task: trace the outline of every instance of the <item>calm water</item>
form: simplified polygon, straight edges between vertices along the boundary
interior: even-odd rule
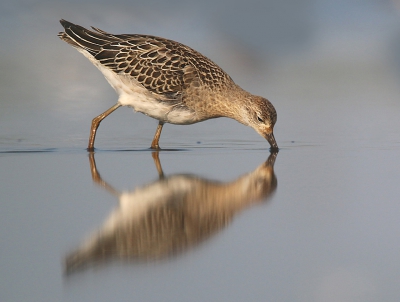
[[[297,18],[289,18],[277,2],[269,2],[283,18],[278,18],[281,31],[265,30],[269,43],[256,38],[263,34],[262,8],[254,6],[241,27],[233,18],[243,9],[238,3],[232,12],[225,10],[208,15],[206,5],[191,4],[178,11],[187,13],[182,21],[157,13],[157,0],[131,12],[122,0],[112,7],[81,7],[79,11],[58,1],[49,7],[45,1],[34,8],[13,4],[6,5],[2,13],[0,30],[8,43],[1,49],[0,92],[0,301],[399,301],[400,297],[400,202],[400,118],[400,58],[399,53],[400,21],[394,5],[383,1],[345,2],[306,1],[305,8],[296,11]],[[205,53],[222,66],[243,88],[271,99],[279,114],[274,134],[281,149],[278,154],[269,154],[267,143],[251,129],[229,119],[218,119],[191,126],[165,126],[159,143],[165,150],[154,154],[148,148],[158,122],[122,107],[101,123],[96,141],[96,152],[90,155],[85,151],[91,119],[112,105],[117,98],[101,75],[84,57],[59,41],[55,35],[62,28],[56,21],[62,17],[86,26],[93,25],[112,32],[142,32],[165,36],[184,42]],[[155,16],[157,23],[149,25],[148,19]],[[4,30],[13,24],[13,34]]]

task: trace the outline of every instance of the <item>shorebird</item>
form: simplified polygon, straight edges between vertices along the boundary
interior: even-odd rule
[[[272,151],[278,151],[278,146],[273,134],[273,129],[277,119],[276,111],[271,102],[262,97],[253,95],[239,87],[228,74],[212,61],[193,49],[178,42],[150,35],[128,34],[111,34],[94,27],[90,30],[65,20],[59,20],[65,31],[58,34],[61,39],[75,48],[91,61],[103,74],[109,83],[115,90],[119,96],[117,103],[107,110],[92,120],[88,147],[88,151],[93,151],[96,132],[101,121],[121,106],[129,106],[136,110],[159,121],[151,146],[152,149],[159,149],[159,140],[164,123],[187,125],[218,117],[226,117],[234,119],[243,124],[251,127],[269,142]]]

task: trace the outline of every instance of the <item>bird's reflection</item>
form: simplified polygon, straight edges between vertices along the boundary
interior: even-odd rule
[[[171,256],[195,246],[215,234],[229,223],[234,215],[252,204],[265,200],[274,192],[277,186],[277,181],[273,168],[277,153],[271,153],[268,159],[253,171],[240,177],[232,182],[222,183],[190,175],[179,174],[170,176],[164,176],[157,152],[153,152],[153,158],[159,174],[159,179],[152,183],[137,188],[131,192],[120,193],[113,187],[104,181],[97,170],[93,153],[89,155],[92,180],[119,198],[119,206],[110,215],[99,230],[84,242],[79,248],[68,255],[65,262],[65,270],[67,274],[84,268],[116,259],[139,261],[150,261]]]

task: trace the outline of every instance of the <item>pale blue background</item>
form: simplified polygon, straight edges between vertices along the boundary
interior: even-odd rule
[[[362,301],[400,301],[400,266],[400,186],[400,2],[395,0],[222,1],[152,1],[2,1],[0,8],[0,301]],[[279,115],[274,134],[281,149],[275,168],[278,180],[278,190],[267,203],[243,211],[219,234],[195,249],[165,262],[135,265],[113,264],[98,270],[88,270],[67,278],[63,276],[62,263],[65,255],[101,224],[118,201],[92,182],[86,148],[91,119],[115,103],[117,97],[100,73],[83,56],[60,40],[56,35],[62,28],[58,21],[61,17],[86,27],[92,25],[113,33],[146,33],[174,39],[195,48],[219,64],[244,89],[271,99]],[[160,152],[160,158],[166,174],[189,173],[225,182],[253,170],[268,157],[268,143],[251,129],[231,120],[218,119],[191,126],[165,125],[160,143],[162,147],[179,150]],[[119,190],[132,190],[158,178],[148,147],[158,122],[122,107],[101,123],[96,142],[96,161],[103,177]]]

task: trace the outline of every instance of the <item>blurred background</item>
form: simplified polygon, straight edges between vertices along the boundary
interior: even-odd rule
[[[399,187],[400,141],[400,0],[315,0],[181,1],[177,0],[115,1],[5,0],[0,5],[0,301],[8,301],[229,301],[400,301]],[[66,278],[63,274],[63,257],[106,219],[118,204],[118,199],[93,184],[86,148],[91,120],[114,104],[118,97],[99,71],[83,56],[58,38],[61,18],[86,27],[93,26],[112,33],[140,33],[160,36],[181,42],[197,50],[217,63],[244,89],[269,99],[277,109],[278,119],[274,132],[280,149],[275,166],[278,185],[265,206],[258,205],[241,213],[216,236],[196,249],[161,264],[113,265],[91,270]],[[160,142],[161,147],[176,151],[160,151],[160,160],[166,175],[186,173],[227,183],[253,170],[265,161],[269,154],[267,142],[251,129],[229,119],[217,119],[189,126],[165,125]],[[158,175],[148,148],[158,122],[127,108],[120,108],[101,123],[96,139],[96,162],[103,178],[119,191],[133,191],[157,179]]]
[[[308,119],[308,114],[320,116],[323,122],[335,115],[337,123],[337,109],[345,111],[346,103],[353,92],[359,92],[356,108],[365,103],[389,103],[398,101],[400,69],[400,2],[396,0],[357,0],[335,1],[329,0],[281,1],[162,1],[151,0],[143,2],[125,1],[4,1],[0,4],[0,33],[2,41],[0,52],[0,148],[9,149],[11,144],[20,149],[38,142],[46,148],[68,141],[68,146],[80,146],[86,140],[91,119],[115,103],[117,96],[99,72],[83,56],[60,40],[56,35],[62,28],[58,21],[62,18],[86,27],[94,26],[113,33],[141,33],[161,36],[187,44],[215,61],[243,88],[270,99],[278,110],[278,123],[275,131],[282,142],[299,138],[296,113],[299,108],[306,108],[304,119]],[[133,119],[129,109],[124,108],[109,117],[109,125],[100,131],[118,132],[121,138],[136,137],[143,132],[152,137],[156,122],[136,114]],[[190,126],[201,131],[208,132],[208,127],[200,125]],[[288,137],[283,129],[288,129],[293,137]],[[332,110],[339,102],[344,104]],[[242,127],[237,125],[240,133]]]

